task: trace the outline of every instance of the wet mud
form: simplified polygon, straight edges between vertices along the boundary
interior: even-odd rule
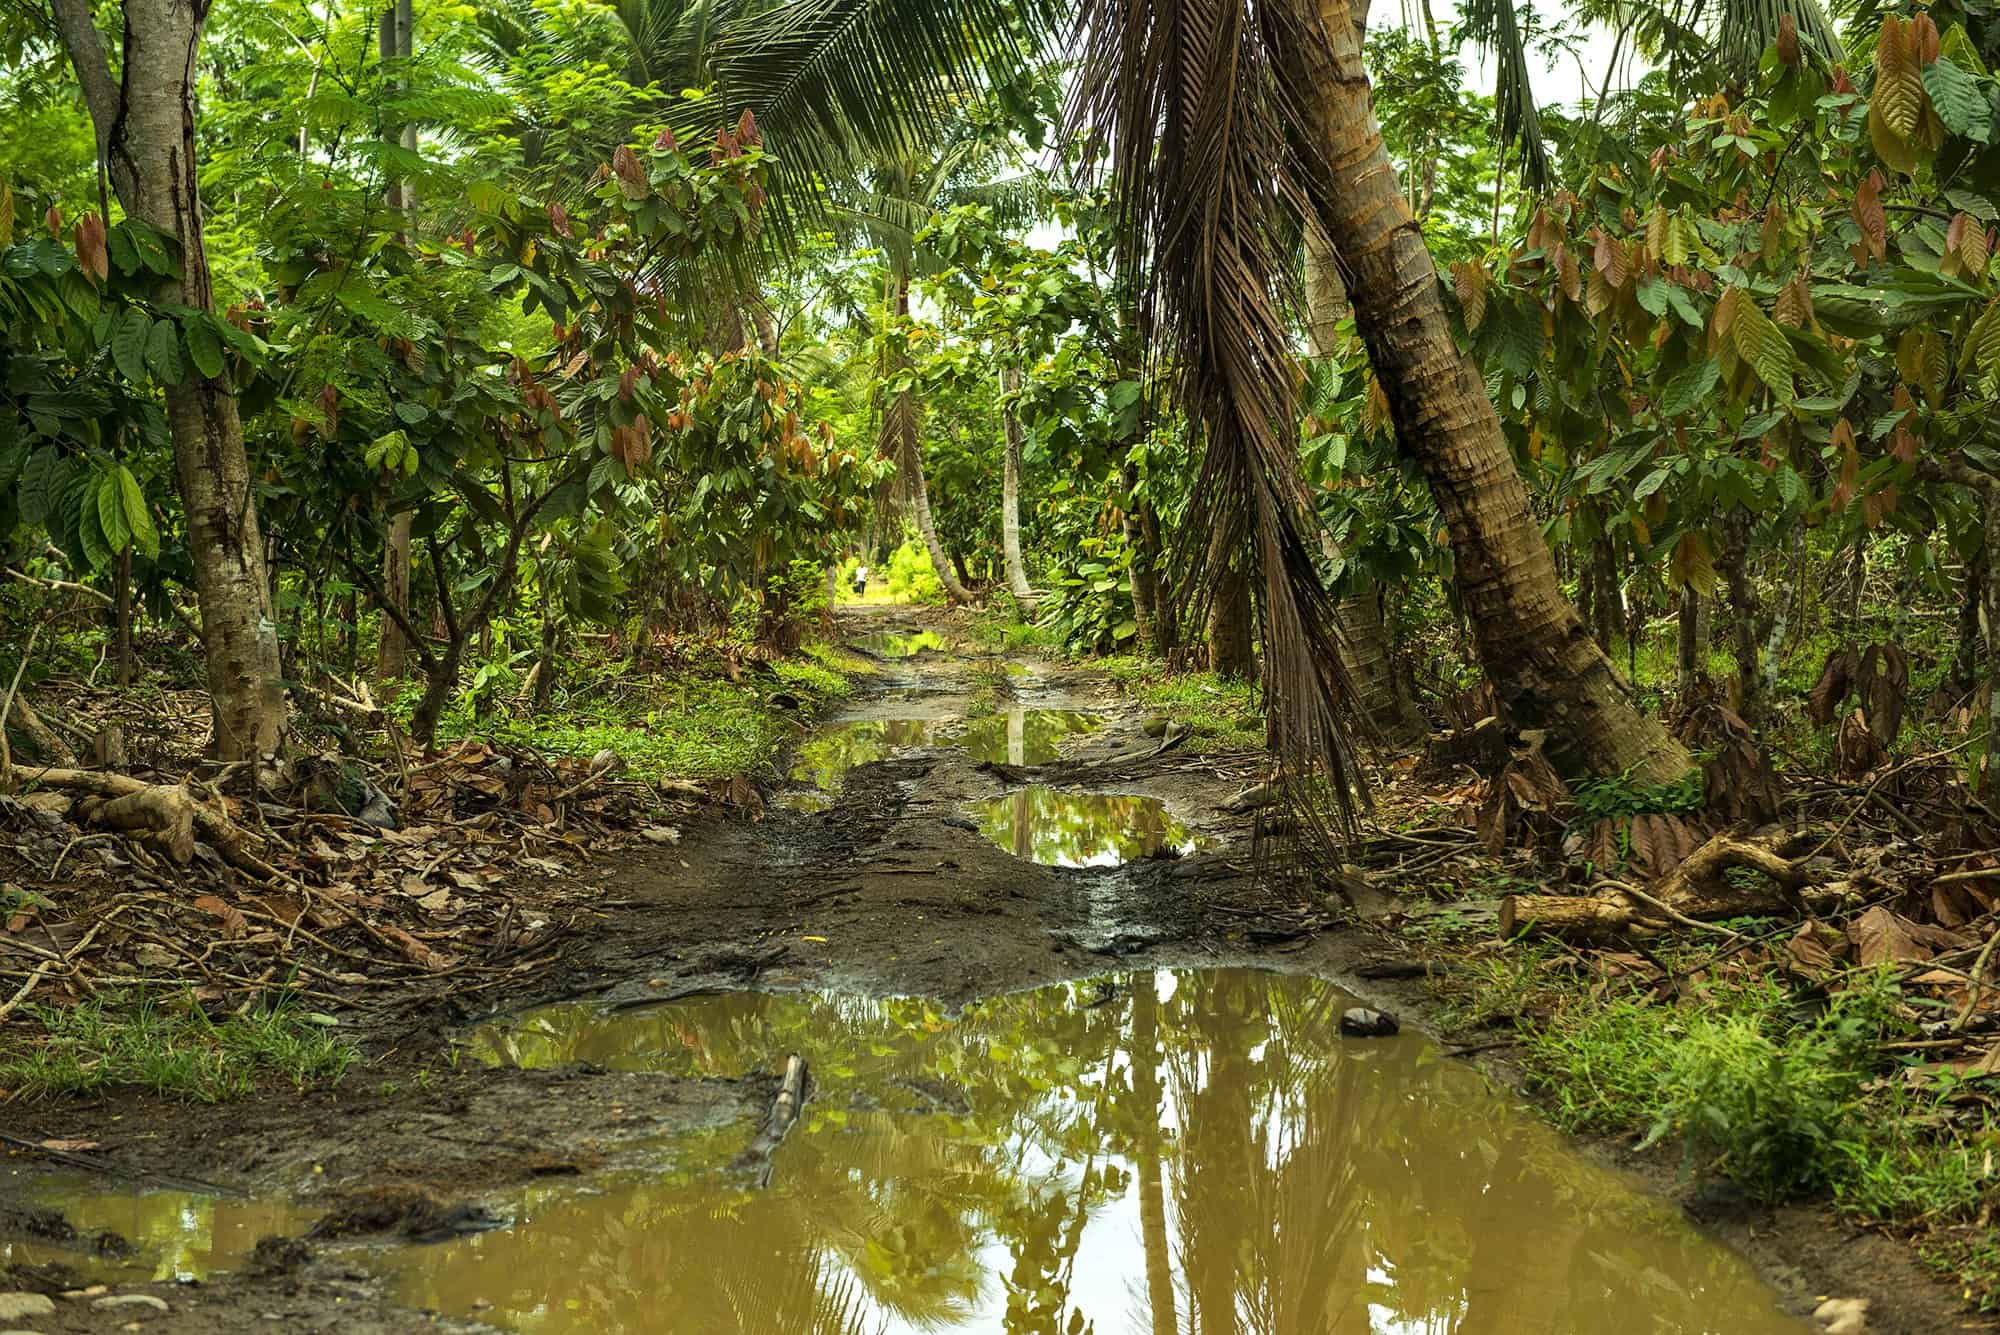
[[[1818,1219],[1713,1212],[1719,1247],[1599,1152],[1581,1157],[1489,1081],[1422,1038],[1340,1040],[1338,1009],[1357,1000],[1414,1014],[1424,1005],[1420,981],[1355,981],[1395,947],[1291,883],[1256,876],[1250,821],[1231,800],[1259,777],[1260,758],[1196,756],[1160,745],[1139,713],[1087,672],[955,653],[947,636],[892,610],[849,622],[847,639],[878,660],[879,677],[849,711],[798,745],[756,820],[717,813],[670,846],[625,850],[592,866],[599,912],[558,965],[508,992],[433,999],[359,1024],[375,1058],[329,1092],[273,1091],[215,1110],[131,1097],[7,1110],[9,1134],[85,1145],[103,1173],[83,1177],[21,1152],[0,1163],[0,1288],[49,1293],[56,1310],[21,1329],[221,1332],[1059,1330],[1087,1306],[1097,1331],[1234,1328],[1198,1320],[1239,1301],[1268,1312],[1273,1333],[1403,1327],[1473,1332],[1617,1330],[1628,1310],[1658,1313],[1648,1330],[1794,1331],[1819,1293],[1894,1290],[1870,1330],[1944,1330],[1916,1266],[1834,1290],[1852,1243]],[[769,1155],[770,1188],[747,1185],[736,1165],[779,1097],[784,1058],[798,1053],[811,1073],[801,1117]],[[127,1257],[9,1226],[7,1209],[52,1211],[82,1239],[107,1232],[132,1243]],[[167,1311],[94,1307],[126,1293],[157,1296]]]

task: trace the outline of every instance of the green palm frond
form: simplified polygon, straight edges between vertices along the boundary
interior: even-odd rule
[[[783,172],[781,208],[809,212],[815,207],[814,181],[839,180],[867,164],[895,158],[930,159],[955,114],[983,90],[1024,74],[1056,21],[1054,0],[793,0],[729,28],[714,43],[712,65],[722,109],[732,117],[746,107],[754,113]]]
[[[1523,183],[1533,190],[1546,189],[1552,182],[1551,167],[1541,133],[1539,115],[1528,66],[1529,54],[1512,0],[1473,0],[1464,7],[1462,19],[1463,32],[1496,60],[1495,98],[1499,117],[1499,136],[1502,147],[1518,149]]]
[[[1322,849],[1349,823],[1365,782],[1348,744],[1352,691],[1340,665],[1337,628],[1307,541],[1300,480],[1296,359],[1286,314],[1298,215],[1327,173],[1302,155],[1313,142],[1303,104],[1313,85],[1301,65],[1326,42],[1314,7],[1295,0],[1090,0],[1083,7],[1082,65],[1071,109],[1078,132],[1109,148],[1108,169],[1120,197],[1120,269],[1149,275],[1139,319],[1156,364],[1173,367],[1172,391],[1207,445],[1178,554],[1206,598],[1214,595],[1225,562],[1238,561],[1255,574],[1270,741],[1307,834]]]

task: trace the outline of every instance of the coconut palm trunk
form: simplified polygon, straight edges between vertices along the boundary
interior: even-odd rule
[[[1025,611],[1032,612],[1037,598],[1025,572],[1020,533],[1020,492],[1023,451],[1023,432],[1016,405],[1021,385],[1021,373],[1017,366],[1010,364],[1002,371],[1004,442],[1002,513],[1003,552],[1010,592]]]
[[[899,484],[913,516],[935,572],[948,598],[955,603],[971,602],[971,595],[958,577],[936,529],[922,459],[920,407],[913,393],[901,392],[884,409],[881,451],[896,464]],[[888,285],[891,317],[906,320],[909,313],[909,276],[893,273]],[[901,366],[890,369],[907,369],[906,358]]]
[[[227,375],[210,378],[191,371],[180,384],[165,386],[164,397],[198,598],[217,755],[224,760],[268,758],[283,745],[286,719],[273,600],[234,388]],[[156,293],[161,301],[205,313],[212,311],[212,286],[203,242],[197,171],[195,81],[206,0],[124,0],[120,76],[114,79],[86,0],[54,0],[52,11],[63,43],[76,69],[109,181],[128,214],[173,239],[180,254],[179,272]]]
[[[1373,113],[1350,0],[1317,0],[1323,51],[1304,60],[1314,86],[1302,93],[1325,175],[1317,187],[1316,215],[1341,260],[1359,329],[1391,409],[1399,443],[1423,469],[1452,540],[1459,594],[1473,626],[1476,652],[1505,708],[1518,727],[1547,730],[1547,754],[1566,775],[1621,774],[1647,781],[1668,781],[1688,771],[1690,756],[1657,723],[1641,714],[1626,683],[1591,638],[1558,584],[1554,564],[1482,383],[1455,344],[1430,255],[1398,183]]]

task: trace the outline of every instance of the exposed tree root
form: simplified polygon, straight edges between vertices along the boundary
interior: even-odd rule
[[[184,865],[193,859],[197,840],[211,845],[231,865],[262,880],[283,879],[277,870],[250,851],[251,836],[212,803],[201,800],[183,784],[152,784],[120,774],[76,769],[51,769],[34,772],[33,779],[39,786],[86,795],[75,811],[80,821],[144,836],[176,863]]]
[[[1803,894],[1814,882],[1802,859],[1785,859],[1768,842],[1751,842],[1725,834],[1712,837],[1649,891],[1638,892],[1610,881],[1588,896],[1510,895],[1502,900],[1500,926],[1503,936],[1534,935],[1576,940],[1655,931],[1673,922],[1702,923],[1738,916],[1812,911]],[[1732,870],[1760,872],[1760,878],[1729,877]]]

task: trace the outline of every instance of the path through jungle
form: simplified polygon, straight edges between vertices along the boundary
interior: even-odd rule
[[[844,611],[840,635],[879,669],[850,708],[804,735],[755,820],[717,810],[590,862],[592,915],[555,966],[503,991],[397,1001],[367,1022],[376,1060],[326,1092],[261,1095],[214,1111],[129,1095],[9,1113],[10,1136],[71,1147],[72,1166],[18,1154],[0,1186],[0,1327],[41,1331],[606,1332],[947,1331],[1598,1332],[1640,1323],[1658,1331],[1803,1332],[1827,1296],[1871,1296],[1870,1331],[1954,1329],[1964,1318],[1900,1248],[1808,1210],[1767,1211],[1638,1171],[1620,1146],[1569,1143],[1524,1110],[1502,1051],[1457,1057],[1416,1031],[1430,1003],[1396,940],[1259,868],[1255,755],[1203,755],[1087,669],[954,645],[951,626],[893,606]],[[1398,1037],[1343,1037],[1341,1014],[1358,1005],[1404,1015]]]

